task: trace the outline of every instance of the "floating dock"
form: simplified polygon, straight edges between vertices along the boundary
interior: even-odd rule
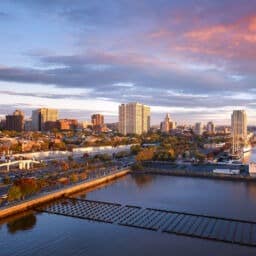
[[[226,218],[204,215],[160,209],[149,208],[145,208],[138,206],[128,205],[124,205],[116,203],[89,200],[74,198],[66,198],[61,201],[56,202],[49,205],[43,206],[36,208],[37,211],[90,220],[93,221],[102,222],[137,228],[161,232],[167,234],[173,234],[198,238],[236,244],[256,247],[256,222],[251,221]]]

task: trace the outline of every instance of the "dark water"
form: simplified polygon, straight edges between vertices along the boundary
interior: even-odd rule
[[[102,223],[43,213],[44,214],[27,213],[4,222],[0,228],[0,256],[23,255],[29,256],[42,255],[126,255],[203,255],[239,255],[243,256],[256,255],[256,248],[252,248],[179,236]],[[249,183],[179,177],[161,176],[128,176],[115,182],[99,188],[86,194],[76,195],[91,199],[167,209],[222,216],[244,219],[256,220],[256,183]]]

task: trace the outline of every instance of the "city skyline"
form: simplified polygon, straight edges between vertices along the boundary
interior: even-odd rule
[[[0,114],[0,121],[5,121],[8,116],[14,116],[22,112],[24,122],[25,121],[29,121],[33,122],[34,117],[32,116],[37,112],[43,110],[48,110],[56,112],[56,118],[54,118],[54,121],[71,120],[75,120],[80,122],[80,124],[85,123],[98,126],[93,122],[101,122],[100,126],[104,125],[104,121],[105,117],[104,114],[92,112],[91,116],[84,119],[75,118],[68,116],[59,115],[59,109],[48,108],[43,106],[42,108],[32,109],[30,113],[26,116],[23,109],[16,109],[13,111],[9,111],[1,116]],[[160,121],[159,123],[151,123],[152,114],[150,110],[150,127],[159,126],[159,129],[162,130],[162,125],[169,117],[169,121],[173,124],[171,124],[172,129],[178,125],[182,126],[184,125],[188,126],[193,127],[197,126],[199,124],[207,130],[214,131],[216,123],[212,121],[202,122],[201,120],[197,120],[193,123],[177,123],[176,120],[170,120],[170,113],[162,113],[162,117],[165,115],[164,121]],[[232,126],[232,116],[234,112],[243,112],[247,113],[245,109],[234,109],[231,114],[231,118],[229,117],[226,118],[227,123],[223,123],[219,124],[217,122],[217,126]],[[114,123],[120,123],[120,107],[123,105],[129,105],[133,104],[144,105],[144,104],[140,102],[129,102],[127,103],[122,103],[118,107],[118,118]],[[147,108],[151,109],[151,106],[145,105]],[[249,124],[247,119],[248,126],[256,126]],[[110,124],[113,122],[105,122]]]
[[[152,114],[152,124],[158,124],[166,113],[171,113],[174,120],[180,123],[193,124],[198,121],[206,123],[212,121],[217,124],[230,124],[230,115],[234,109],[245,109],[248,115],[248,125],[256,124],[256,107],[255,74],[253,65],[255,58],[256,5],[249,1],[191,1],[128,1],[107,1],[105,5],[97,1],[74,1],[70,2],[48,1],[0,1],[0,31],[5,36],[1,38],[0,85],[0,117],[10,114],[16,109],[23,109],[27,117],[33,109],[44,107],[60,109],[60,118],[69,117],[81,120],[88,119],[94,113],[102,113],[106,118],[106,122],[116,122],[118,118],[118,107],[120,103],[137,101],[150,106]]]

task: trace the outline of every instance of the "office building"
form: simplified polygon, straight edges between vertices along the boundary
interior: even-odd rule
[[[207,127],[207,133],[210,134],[215,134],[215,126],[213,122],[208,122],[207,125],[206,129]]]
[[[93,114],[91,117],[91,122],[93,126],[93,127],[97,127],[105,125],[104,124],[104,116],[100,114]]]
[[[74,130],[78,128],[78,120],[76,119],[61,119],[57,121],[57,128],[60,130]]]
[[[32,120],[30,119],[26,120],[25,119],[24,130],[27,131],[32,131]]]
[[[148,132],[150,128],[150,107],[136,102],[136,103],[121,104],[119,107],[119,132],[125,135],[128,134],[141,134],[144,132]]]
[[[13,113],[13,115],[7,115],[6,118],[6,127],[4,127],[8,130],[11,130],[15,131],[20,132],[24,130],[24,113],[20,110],[15,110]]]
[[[247,115],[245,110],[234,110],[231,116],[231,125],[232,145],[232,153],[235,154],[242,150],[243,146],[246,144],[247,140]]]
[[[83,129],[92,128],[93,124],[89,121],[85,120],[86,121],[82,121],[81,124],[81,128]]]
[[[54,109],[44,108],[39,108],[41,109],[34,110],[32,113],[32,129],[35,131],[44,131],[45,129],[45,123],[48,122],[56,122],[58,118],[58,110]]]
[[[194,129],[194,133],[197,135],[202,135],[203,133],[203,126],[201,122],[197,122],[199,123],[196,123]]]
[[[175,122],[171,120],[171,118],[169,114],[166,114],[166,116],[163,122],[161,122],[160,127],[161,132],[166,133],[170,132],[171,130],[176,128],[176,126]]]
[[[93,114],[91,117],[92,127],[94,131],[100,132],[104,132],[106,127],[104,123],[104,116],[100,114]]]

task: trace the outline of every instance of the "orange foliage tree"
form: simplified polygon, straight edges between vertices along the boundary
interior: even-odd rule
[[[137,154],[136,159],[138,161],[143,161],[152,160],[154,156],[155,152],[155,148],[146,148],[142,150]]]

